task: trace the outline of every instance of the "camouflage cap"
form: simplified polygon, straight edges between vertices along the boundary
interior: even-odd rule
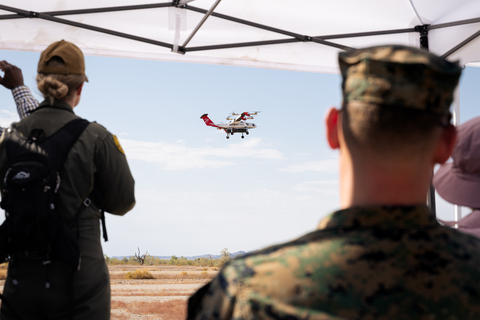
[[[458,83],[461,72],[461,68],[457,62],[450,62],[427,51],[411,47],[399,45],[389,45],[387,46],[378,46],[361,49],[355,49],[339,53],[339,64],[343,79],[342,83],[343,97],[343,102],[358,101],[382,105],[416,109],[446,115],[453,100],[453,93]]]

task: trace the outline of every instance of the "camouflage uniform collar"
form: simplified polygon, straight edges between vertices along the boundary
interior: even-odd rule
[[[355,207],[337,211],[324,218],[318,225],[317,230],[334,229],[348,229],[366,227],[395,228],[430,227],[439,225],[426,205],[418,205],[416,206],[377,206]]]
[[[56,99],[55,98],[53,103],[54,104],[50,103],[49,99],[45,99],[39,106],[35,111],[45,108],[55,108],[60,109],[74,113],[73,108],[66,102],[62,100]]]

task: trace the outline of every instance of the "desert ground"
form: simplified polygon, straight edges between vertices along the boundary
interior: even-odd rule
[[[215,276],[217,272],[217,268],[213,268],[189,266],[176,266],[166,265],[141,267],[137,265],[120,265],[118,266],[109,266],[111,279],[112,301],[112,320],[149,319],[175,320],[180,319],[185,319],[186,315],[186,304],[189,296]],[[129,272],[133,272],[141,269],[145,269],[153,275],[156,279],[125,279],[125,275]]]
[[[112,301],[111,320],[137,320],[150,319],[173,320],[185,319],[186,315],[186,306],[188,297],[217,274],[217,268],[190,266],[181,266],[163,265],[151,266],[129,265],[109,265],[111,289],[112,291]],[[125,279],[128,272],[134,273],[137,270],[148,271],[155,279]],[[0,280],[0,292],[3,292],[4,280]]]

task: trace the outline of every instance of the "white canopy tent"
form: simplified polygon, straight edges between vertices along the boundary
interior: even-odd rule
[[[161,3],[151,0],[100,0],[92,1],[70,0],[3,0],[0,6],[0,49],[41,51],[51,42],[63,39],[76,43],[86,54],[132,58],[187,62],[223,64],[316,72],[337,73],[337,51],[351,47],[363,47],[373,45],[391,43],[420,46],[420,32],[428,36],[429,50],[453,60],[459,60],[462,65],[476,65],[472,62],[480,59],[480,0],[370,0],[365,1],[347,0],[328,1],[316,0],[176,0]],[[186,41],[205,17],[205,22],[185,46]],[[171,52],[176,43],[178,53]],[[211,16],[205,14],[214,8]]]
[[[183,62],[221,64],[326,73],[337,73],[337,53],[341,50],[381,44],[404,44],[424,48],[452,60],[459,60],[462,65],[480,66],[480,0],[338,0],[334,1],[318,0],[177,0],[161,2],[150,0],[98,0],[94,1],[74,0],[3,0],[0,6],[0,49],[41,51],[52,42],[63,39],[76,43],[86,55],[95,55]],[[458,98],[453,119],[458,122]]]

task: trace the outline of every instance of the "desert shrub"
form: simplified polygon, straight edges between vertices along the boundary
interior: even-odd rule
[[[155,278],[150,272],[145,269],[141,269],[131,272],[127,272],[124,277],[126,279],[155,279]]]
[[[125,257],[122,259],[115,258],[113,257],[109,257],[105,254],[104,256],[106,264],[109,265],[122,265],[131,263],[132,264],[136,264],[135,261],[134,261],[127,257]]]
[[[230,254],[228,250],[228,248],[225,248],[221,250],[221,255],[220,260],[219,258],[221,264],[219,265],[221,266],[230,260],[231,260],[231,258]]]
[[[120,265],[125,263],[123,261],[116,258],[111,258],[110,258],[108,263],[107,261],[107,264],[112,265]]]
[[[180,266],[184,266],[188,265],[189,266],[198,265],[196,262],[196,260],[190,260],[185,257],[181,256],[179,259],[177,256],[173,255],[170,260],[162,260],[166,263],[172,265]]]
[[[185,271],[184,271],[179,274],[181,275],[186,275],[189,273]]]
[[[155,257],[147,254],[145,258],[145,260],[144,264],[147,265],[155,265],[156,259]]]
[[[221,267],[225,263],[231,259],[230,254],[227,247],[221,250],[221,257],[214,259],[211,254],[205,257],[190,260],[185,257],[181,256],[172,255],[169,260],[161,259],[157,257],[146,254],[145,257],[144,265],[150,265],[148,266],[159,265],[186,266],[211,267]],[[126,257],[122,259],[112,258],[105,255],[105,260],[108,265],[112,265],[133,264],[139,265],[140,263],[136,261],[134,256]]]

